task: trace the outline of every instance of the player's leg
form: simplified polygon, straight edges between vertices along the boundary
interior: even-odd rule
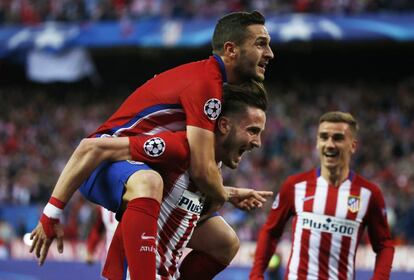
[[[130,176],[125,186],[126,190],[123,199],[127,204],[120,223],[122,231],[123,242],[131,279],[146,279],[151,280],[155,279],[156,269],[156,249],[157,227],[157,222],[159,214],[163,188],[163,182],[161,177],[157,172],[150,170],[141,170]]]
[[[208,219],[196,227],[188,245],[193,250],[185,257],[180,266],[180,280],[188,280],[192,279],[203,280],[207,280],[211,279],[228,266],[238,251],[239,247],[239,239],[234,231],[221,216],[217,215]]]
[[[142,279],[155,280],[155,265],[156,259],[155,248],[155,239],[157,228],[157,221],[163,189],[163,182],[161,176],[146,165],[141,163],[130,161],[122,161],[118,162],[101,164],[81,187],[80,190],[87,199],[117,213],[118,220],[123,213],[121,222],[123,241],[125,246],[126,256],[132,279]]]

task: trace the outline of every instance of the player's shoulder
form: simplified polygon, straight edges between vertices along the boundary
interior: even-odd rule
[[[381,190],[379,186],[373,182],[371,181],[359,174],[355,174],[354,183],[363,188],[367,189],[373,193],[376,194],[381,194]]]
[[[301,182],[308,181],[313,178],[316,178],[316,170],[314,169],[294,174],[290,176],[286,179],[286,182],[290,184],[296,184]]]
[[[201,60],[189,62],[184,64],[182,64],[171,69],[166,71],[167,74],[169,71],[176,72],[184,72],[186,75],[191,76],[199,76],[210,75],[212,71],[214,73],[221,71],[215,59],[212,56],[208,58]]]

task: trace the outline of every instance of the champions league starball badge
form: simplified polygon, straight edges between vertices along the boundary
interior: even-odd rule
[[[215,98],[211,98],[205,103],[204,108],[204,112],[210,120],[216,120],[219,116],[221,112],[221,104],[220,100]]]
[[[145,142],[143,147],[146,154],[152,157],[157,157],[163,154],[165,150],[166,146],[166,145],[163,139],[158,137],[154,137],[149,139]]]

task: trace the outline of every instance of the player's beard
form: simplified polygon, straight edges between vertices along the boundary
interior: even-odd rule
[[[235,148],[239,146],[239,144],[234,140],[236,137],[235,133],[236,134],[234,129],[232,128],[224,141],[223,140],[222,147],[222,151],[224,151],[224,155],[222,159],[223,164],[232,169],[234,169],[238,167],[239,162],[235,162],[234,159],[236,156],[236,152],[238,158],[238,149]]]
[[[248,81],[252,79],[257,81],[259,82],[263,82],[264,80],[264,74],[258,73],[258,61],[256,61],[249,56],[246,51],[242,49],[240,52],[240,56],[236,65],[234,69],[237,74],[237,76],[241,77],[241,80],[246,81]]]

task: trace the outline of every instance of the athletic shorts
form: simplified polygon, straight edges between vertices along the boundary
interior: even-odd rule
[[[152,170],[149,166],[141,162],[133,161],[120,161],[116,162],[106,162],[102,163],[94,170],[92,174],[81,186],[79,190],[87,200],[102,206],[111,211],[117,213],[117,217],[120,217],[121,213],[119,213],[122,203],[122,197],[125,191],[125,185],[130,176],[136,172],[142,170]]]

